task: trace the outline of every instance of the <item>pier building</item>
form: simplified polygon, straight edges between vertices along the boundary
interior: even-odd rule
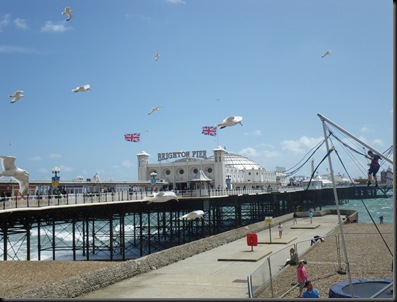
[[[274,187],[281,183],[285,184],[286,176],[285,169],[277,167],[276,171],[268,171],[258,163],[246,157],[226,151],[223,147],[218,146],[212,150],[213,155],[207,155],[207,151],[203,150],[176,152],[157,153],[158,163],[149,163],[149,159],[150,155],[144,151],[138,152],[138,181],[146,181],[150,180],[154,183],[162,184],[167,183],[170,190],[194,190],[201,189],[201,196],[208,190],[217,189],[221,190],[230,189],[263,189],[270,185]]]

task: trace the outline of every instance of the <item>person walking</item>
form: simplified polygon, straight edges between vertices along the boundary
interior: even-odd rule
[[[382,214],[379,218],[380,222],[380,224],[384,224],[383,223],[384,218]]]
[[[308,280],[305,284],[306,290],[303,292],[302,297],[303,298],[320,298],[320,296],[318,291],[315,287],[314,289],[312,282]]]
[[[283,226],[281,222],[279,222],[278,226],[279,236],[280,240],[282,238],[283,228]]]
[[[297,274],[299,286],[299,298],[302,298],[303,291],[305,284],[306,281],[308,281],[308,278],[305,266],[304,265],[304,260],[300,260],[297,269]]]
[[[313,213],[311,209],[309,212],[309,217],[310,223],[312,223]]]
[[[297,212],[294,212],[293,217],[293,224],[297,224],[297,217],[298,217],[296,213]]]

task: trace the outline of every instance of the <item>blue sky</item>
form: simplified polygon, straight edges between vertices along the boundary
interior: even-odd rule
[[[278,167],[292,168],[304,159],[306,154],[324,138],[322,123],[316,113],[320,113],[382,153],[393,144],[393,2],[382,0],[311,1],[263,0],[58,0],[0,0],[0,62],[1,126],[0,154],[17,156],[16,164],[29,172],[31,180],[51,179],[54,166],[61,168],[60,179],[89,178],[98,173],[102,180],[137,180],[137,153],[143,150],[151,155],[150,162],[157,163],[157,154],[162,152],[204,150],[210,155],[218,144],[231,152],[243,155],[259,163],[267,170],[274,170]],[[334,139],[335,147],[351,177],[366,177],[367,159],[356,154],[352,159]],[[232,114],[243,116],[243,124],[219,130],[216,137],[201,135],[201,126],[213,126]],[[141,143],[132,143],[124,140],[125,133],[141,132]],[[21,89],[26,97],[11,105],[9,95]],[[315,167],[323,159],[326,150],[322,148],[313,156]],[[338,158],[332,156],[334,172],[345,173]],[[73,93],[72,89],[85,84],[91,84],[92,91]],[[69,5],[74,15],[69,22],[61,12]],[[311,166],[309,161],[297,174],[310,176]],[[325,160],[318,170],[321,174],[326,172],[329,163]],[[148,116],[151,107],[162,106],[159,110]],[[330,55],[320,58],[327,49],[332,51]],[[154,58],[156,51],[161,55],[157,62]]]

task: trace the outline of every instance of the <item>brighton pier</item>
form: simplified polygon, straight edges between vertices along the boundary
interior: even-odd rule
[[[84,260],[119,261],[138,258],[165,249],[261,221],[270,216],[276,217],[297,211],[320,210],[323,205],[335,204],[334,188],[323,188],[318,190],[290,189],[284,191],[236,190],[214,190],[204,197],[194,197],[191,192],[178,192],[178,199],[162,203],[147,203],[142,200],[149,192],[118,192],[90,194],[76,194],[41,196],[23,199],[13,198],[2,202],[0,212],[1,221],[0,242],[0,256],[2,260]],[[336,187],[337,193],[340,204],[349,199],[382,197],[393,187],[384,185],[378,190],[374,187],[358,186]],[[198,209],[205,211],[204,218],[189,221],[180,219],[182,215]]]

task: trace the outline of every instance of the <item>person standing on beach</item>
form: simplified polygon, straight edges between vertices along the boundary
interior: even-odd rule
[[[303,298],[320,298],[320,296],[318,291],[315,287],[314,289],[312,282],[308,280],[309,281],[306,281],[305,285],[307,289],[303,292],[302,297]]]
[[[371,176],[373,176],[375,183],[375,187],[379,187],[378,186],[377,176],[376,175],[379,170],[380,167],[379,160],[381,160],[381,158],[379,155],[375,154],[370,150],[368,151],[368,155],[365,155],[365,157],[371,160],[370,167],[368,171],[368,182],[367,187],[371,185]]]
[[[305,283],[308,279],[308,278],[305,266],[304,265],[304,260],[300,260],[297,269],[297,274],[299,286],[299,298],[302,298],[303,289],[305,285]]]
[[[379,218],[380,222],[380,224],[384,224],[383,223],[384,218],[382,214]]]
[[[296,213],[297,212],[294,212],[293,217],[293,224],[297,224],[297,217],[298,217]]]
[[[282,238],[283,226],[281,222],[280,221],[278,225],[279,235],[280,240]]]
[[[310,223],[312,223],[313,213],[311,209],[309,212],[309,217]]]

